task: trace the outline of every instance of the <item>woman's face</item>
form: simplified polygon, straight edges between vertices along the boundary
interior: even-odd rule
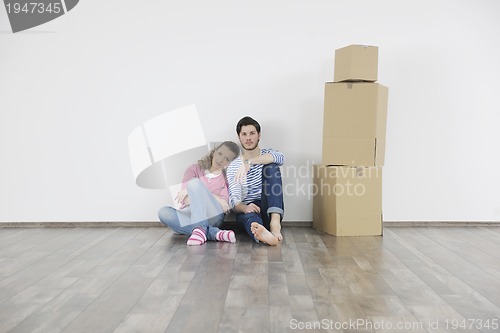
[[[216,149],[213,155],[212,162],[212,166],[216,168],[217,169],[222,169],[227,167],[231,161],[233,161],[237,156],[229,149],[225,146],[223,145]]]

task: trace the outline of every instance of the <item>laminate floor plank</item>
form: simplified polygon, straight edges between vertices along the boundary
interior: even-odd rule
[[[0,228],[0,244],[2,244],[2,240],[7,239],[13,235],[20,233],[22,233],[22,230],[24,229],[18,228]]]
[[[349,237],[350,245],[352,256],[342,255],[345,259],[337,263],[338,271],[335,275],[336,279],[342,278],[350,293],[342,294],[346,301],[342,304],[337,300],[332,300],[336,313],[336,322],[345,324],[352,319],[359,320],[362,325],[358,326],[359,331],[375,332],[393,331],[395,326],[402,323],[418,323],[419,321],[407,307],[404,299],[398,293],[398,289],[392,286],[387,276],[394,277],[393,269],[401,269],[406,267],[384,247],[384,238],[379,236],[370,237]],[[413,332],[425,332],[425,327],[414,327]],[[384,322],[388,327],[381,326]]]
[[[203,259],[200,263],[192,280],[179,306],[179,310],[176,311],[168,326],[168,330],[174,332],[192,332],[196,331],[202,322],[205,330],[212,331],[216,331],[220,324],[220,320],[224,307],[233,269],[234,259],[229,258],[227,259],[218,257],[217,251],[207,251]],[[228,247],[233,247],[236,245],[227,243],[222,245]]]
[[[16,257],[15,253],[21,253],[28,248],[36,246],[37,242],[35,236],[42,233],[42,229],[34,228],[25,229],[21,228],[0,228],[0,281],[13,273],[5,268],[16,264],[18,259]]]
[[[440,237],[440,243],[449,250],[456,254],[473,265],[478,267],[497,279],[500,285],[500,243],[495,244],[483,239],[474,239],[474,233],[472,232],[465,235],[452,228],[439,228],[436,232]]]
[[[321,328],[324,324],[324,320],[328,318],[333,321],[339,321],[347,307],[342,307],[341,311],[333,305],[332,299],[339,303],[349,304],[354,299],[347,283],[340,272],[336,258],[330,254],[328,248],[324,245],[322,236],[317,232],[309,228],[292,228],[295,233],[303,234],[305,243],[297,244],[298,254],[301,261],[309,293],[304,293],[305,300],[296,299],[294,303],[293,322],[289,322],[288,327],[297,327],[299,323],[305,328]],[[299,310],[298,301],[304,302],[307,311],[302,315],[298,315]]]
[[[490,237],[495,235],[492,231],[500,228],[491,227],[485,228],[474,227],[473,232],[465,232],[460,228],[446,228],[446,232],[458,239],[468,244],[472,247],[486,254],[495,258],[500,259],[500,244],[498,241],[499,234],[496,234],[497,239]],[[484,232],[481,230],[485,230]]]
[[[8,320],[1,321],[0,328],[8,324],[13,325],[19,325],[19,330],[15,328],[11,331],[25,331],[25,325],[31,327],[30,332],[35,331],[38,325],[43,328],[44,315],[50,312],[53,317],[59,318],[59,312],[61,308],[64,315],[75,309],[67,306],[68,302],[74,305],[73,297],[76,293],[79,300],[93,301],[92,297],[87,296],[81,287],[90,288],[97,280],[85,276],[106,259],[106,255],[130,240],[139,231],[135,230],[127,230],[111,229],[103,230],[99,229],[92,232],[85,237],[76,242],[69,244],[67,252],[62,249],[38,263],[42,266],[47,266],[55,268],[45,277],[38,275],[39,270],[38,266],[31,270],[32,276],[30,276],[30,270],[24,270],[22,275],[16,274],[21,278],[16,282],[20,285],[31,285],[0,306],[9,310],[1,313],[8,315]],[[95,258],[96,252],[100,252],[100,258]],[[76,235],[83,230],[73,230]],[[60,321],[56,327],[62,325],[65,321]],[[31,321],[36,324],[30,326]]]
[[[313,328],[327,328],[331,330],[332,326],[326,325],[326,321],[340,323],[346,318],[364,318],[365,314],[358,304],[349,284],[344,275],[345,271],[356,265],[352,258],[347,258],[342,251],[335,251],[336,255],[332,256],[328,248],[325,244],[323,240],[330,241],[330,236],[322,236],[317,232],[308,228],[299,231],[303,232],[307,243],[298,245],[299,251],[303,265],[311,295],[311,301],[317,314],[313,315],[309,314],[304,317],[299,317],[303,323],[303,326]],[[345,243],[348,239],[338,239],[335,243],[336,249],[344,249],[345,244],[351,246],[351,243]],[[358,330],[363,332],[369,330]],[[304,302],[309,306],[309,302]]]
[[[0,228],[0,251],[3,248],[7,248],[12,251],[14,248],[13,244],[20,242],[29,242],[29,238],[38,235],[43,234],[43,229],[37,228]]]
[[[494,242],[500,234],[500,228],[495,226],[491,227],[487,227],[483,226],[484,227],[479,227],[475,228],[475,233]]]
[[[163,258],[159,258],[159,267],[163,261],[163,267],[148,288],[143,294],[114,332],[165,332],[173,316],[179,308],[179,306],[197,271],[196,266],[184,264],[188,259],[190,251],[186,246],[186,239],[177,235],[173,235],[171,231],[155,246],[160,254],[161,252]],[[187,267],[194,268],[190,270],[185,269]],[[194,254],[199,257],[199,254]]]
[[[5,256],[13,256],[9,264],[1,265],[0,270],[4,277],[0,282],[0,307],[6,301],[23,290],[28,286],[39,281],[70,260],[73,251],[80,251],[86,244],[78,241],[88,234],[89,230],[76,230],[68,234],[66,229],[62,235],[60,230],[54,230],[52,233],[54,237],[45,239],[39,245],[33,246],[30,250],[26,250],[19,254],[15,254],[7,250],[0,255]]]
[[[50,236],[46,233],[42,233],[34,234],[30,237],[24,240],[19,240],[7,248],[4,248],[0,253],[4,262],[1,268],[2,275],[10,275],[38,261],[57,249],[62,247],[71,242],[74,237],[78,237],[87,231],[78,230],[76,233],[69,233],[68,229],[62,228],[53,231]]]
[[[19,255],[35,247],[40,247],[44,248],[48,246],[53,245],[53,240],[71,231],[67,228],[55,228],[53,233],[49,236],[47,233],[41,232],[37,229],[31,230],[26,230],[25,238],[18,238],[23,236],[22,234],[14,239],[10,239],[11,243],[4,251],[6,254]]]
[[[422,255],[419,255],[417,251],[410,251],[397,242],[397,238],[392,237],[391,231],[385,231],[383,245],[390,252],[384,251],[378,254],[386,261],[393,263],[393,268],[388,271],[385,267],[379,270],[379,274],[385,282],[384,285],[388,286],[395,292],[395,296],[388,296],[384,299],[380,300],[380,295],[383,293],[379,291],[374,297],[376,301],[375,305],[370,305],[370,302],[360,301],[365,314],[370,318],[380,321],[391,322],[395,325],[403,322],[409,324],[413,323],[422,325],[417,329],[422,331],[429,327],[432,320],[439,320],[441,317],[431,317],[426,313],[418,310],[423,306],[439,306],[439,308],[447,311],[444,320],[447,318],[455,318],[464,319],[451,307],[431,288],[415,273],[415,269],[428,266],[429,261],[423,260]],[[387,318],[382,315],[385,314],[395,314],[394,318]],[[400,264],[395,264],[395,259],[400,261]],[[370,306],[367,310],[367,304]]]
[[[422,248],[422,252],[435,261],[442,267],[460,279],[487,298],[494,304],[500,304],[500,287],[495,292],[495,287],[500,286],[500,281],[493,275],[489,273],[479,263],[465,259],[463,255],[470,256],[461,252],[463,254],[458,254],[444,245],[448,243],[446,237],[440,230],[429,230],[426,228],[416,228],[417,233],[426,237],[428,246]]]
[[[146,288],[150,288],[153,283],[154,278],[158,276],[172,256],[174,252],[170,251],[171,247],[171,240],[166,229],[164,230],[157,229],[143,234],[141,233],[143,239],[148,239],[138,248],[144,250],[138,259],[117,279],[112,282],[114,277],[110,275],[108,283],[112,283],[99,297],[93,296],[88,296],[87,299],[92,299],[102,302],[100,306],[105,308],[102,312],[104,317],[103,320],[107,320],[110,312],[114,313],[114,317],[128,316],[130,308],[137,298],[142,297]],[[82,290],[83,284],[79,286],[75,285],[75,288],[68,291],[60,301],[70,298],[69,307],[67,303],[62,307],[57,308],[51,307],[45,310],[57,311],[58,315],[54,319],[56,323],[65,323],[60,325],[61,330],[80,314],[99,310],[84,298],[83,301],[77,297],[80,295],[74,295],[75,291]],[[134,319],[132,315],[132,318],[127,317],[121,321],[115,321],[115,325],[125,328],[129,331],[132,331]],[[40,332],[44,332],[48,328],[57,324],[48,324],[43,319],[43,312],[39,317],[43,324],[37,323],[33,325],[41,328]],[[96,285],[106,283],[106,279],[100,280],[98,276]],[[120,300],[118,307],[113,304],[123,297],[126,297]],[[94,268],[104,261],[102,260],[94,264]],[[76,304],[76,309],[71,307],[74,301]],[[145,327],[143,327],[137,332],[143,332]],[[108,308],[107,309],[105,303],[109,301]],[[94,320],[93,314],[89,320]],[[89,276],[83,276],[84,280]],[[91,259],[89,262],[95,261]]]
[[[115,252],[87,274],[95,279],[103,279],[103,283],[96,288],[87,289],[88,294],[95,296],[93,302],[87,305],[84,310],[65,327],[62,332],[110,332],[117,328],[153,281],[153,277],[148,277],[147,273],[136,268],[142,267],[140,260],[166,231],[158,228],[142,228],[136,230],[129,240]],[[161,272],[157,268],[152,271]],[[133,266],[138,262],[138,267]]]
[[[464,241],[474,232],[465,232],[459,233],[453,228],[440,228],[434,231],[439,237],[439,244],[455,254],[463,260],[462,264],[463,268],[466,272],[459,275],[457,271],[451,271],[449,284],[456,291],[456,295],[443,295],[443,298],[461,312],[467,319],[477,319],[485,322],[491,318],[497,318],[500,322],[500,297],[499,288],[495,289],[495,285],[500,287],[499,261],[479,249],[479,244],[472,246]],[[431,230],[422,230],[423,233],[429,237],[436,238],[434,234],[430,235]],[[486,284],[484,286],[477,276],[481,274],[481,278]],[[470,308],[469,304],[474,304],[475,306]],[[467,229],[471,231],[475,229]]]
[[[0,332],[199,332],[415,332],[500,332],[499,328],[477,327],[478,321],[493,323],[499,320],[500,310],[498,254],[500,239],[499,227],[385,227],[384,236],[362,237],[335,237],[307,227],[286,227],[281,229],[285,239],[276,247],[253,243],[243,230],[236,230],[237,244],[209,242],[201,246],[186,246],[187,237],[175,234],[166,227],[128,228],[40,228],[0,230],[0,278]],[[476,319],[475,325],[469,325],[469,319]]]
[[[471,268],[469,263],[462,259],[442,245],[443,236],[439,236],[439,228],[430,228],[427,232],[418,227],[414,230],[399,228],[392,228],[385,234],[391,237],[395,233],[401,242],[413,252],[418,253],[418,257],[422,259],[421,265],[408,266],[412,273],[434,291],[432,298],[428,295],[423,295],[423,301],[434,300],[427,306],[434,311],[429,311],[424,304],[414,304],[409,307],[423,320],[430,322],[439,321],[439,327],[443,327],[451,321],[465,322],[469,319],[483,319],[488,320],[497,319],[500,312],[497,304],[493,302],[476,290],[477,285],[474,280],[467,277],[469,273],[460,273],[460,265],[464,271]],[[490,284],[491,292],[496,292],[495,284]],[[429,231],[436,231],[433,235],[425,234]],[[485,281],[490,281],[492,277],[487,277]],[[478,331],[473,328],[465,331]],[[454,264],[446,262],[455,260]],[[391,286],[398,285],[392,281]],[[470,306],[464,308],[464,303]],[[473,271],[479,269],[475,267]],[[402,285],[407,284],[402,281]],[[418,285],[418,290],[422,290]]]

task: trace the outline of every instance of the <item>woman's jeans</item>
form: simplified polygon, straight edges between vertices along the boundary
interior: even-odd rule
[[[258,242],[251,231],[251,223],[256,222],[264,226],[269,230],[270,228],[270,213],[276,213],[280,214],[280,220],[282,220],[284,212],[283,192],[282,187],[282,181],[280,169],[277,164],[272,163],[265,165],[262,169],[262,187],[261,200],[256,200],[251,202],[260,207],[260,213],[237,213],[236,218],[237,222],[242,224],[249,235],[257,242]]]
[[[220,229],[218,228],[222,225],[224,218],[224,214],[221,206],[214,196],[198,178],[193,178],[187,184],[187,189],[190,205],[180,210],[167,206],[160,209],[158,213],[160,221],[177,233],[182,234],[191,235],[193,228],[200,227],[205,231],[208,240],[216,240],[215,236]]]

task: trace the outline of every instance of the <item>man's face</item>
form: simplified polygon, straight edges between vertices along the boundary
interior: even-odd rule
[[[239,135],[239,139],[243,149],[248,150],[250,151],[255,149],[258,146],[260,138],[260,133],[258,133],[254,125],[247,125],[241,127],[241,130]]]

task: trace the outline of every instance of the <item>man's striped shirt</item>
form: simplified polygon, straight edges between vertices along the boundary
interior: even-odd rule
[[[238,171],[243,164],[242,155],[231,162],[227,169],[227,178],[229,186],[229,191],[230,203],[232,207],[240,203],[248,204],[253,201],[261,199],[262,185],[262,169],[264,165],[260,164],[252,164],[244,181],[240,183],[236,183],[234,179]],[[274,163],[280,166],[283,165],[284,160],[284,156],[281,152],[271,149],[261,149],[260,156],[268,153],[274,156]]]

